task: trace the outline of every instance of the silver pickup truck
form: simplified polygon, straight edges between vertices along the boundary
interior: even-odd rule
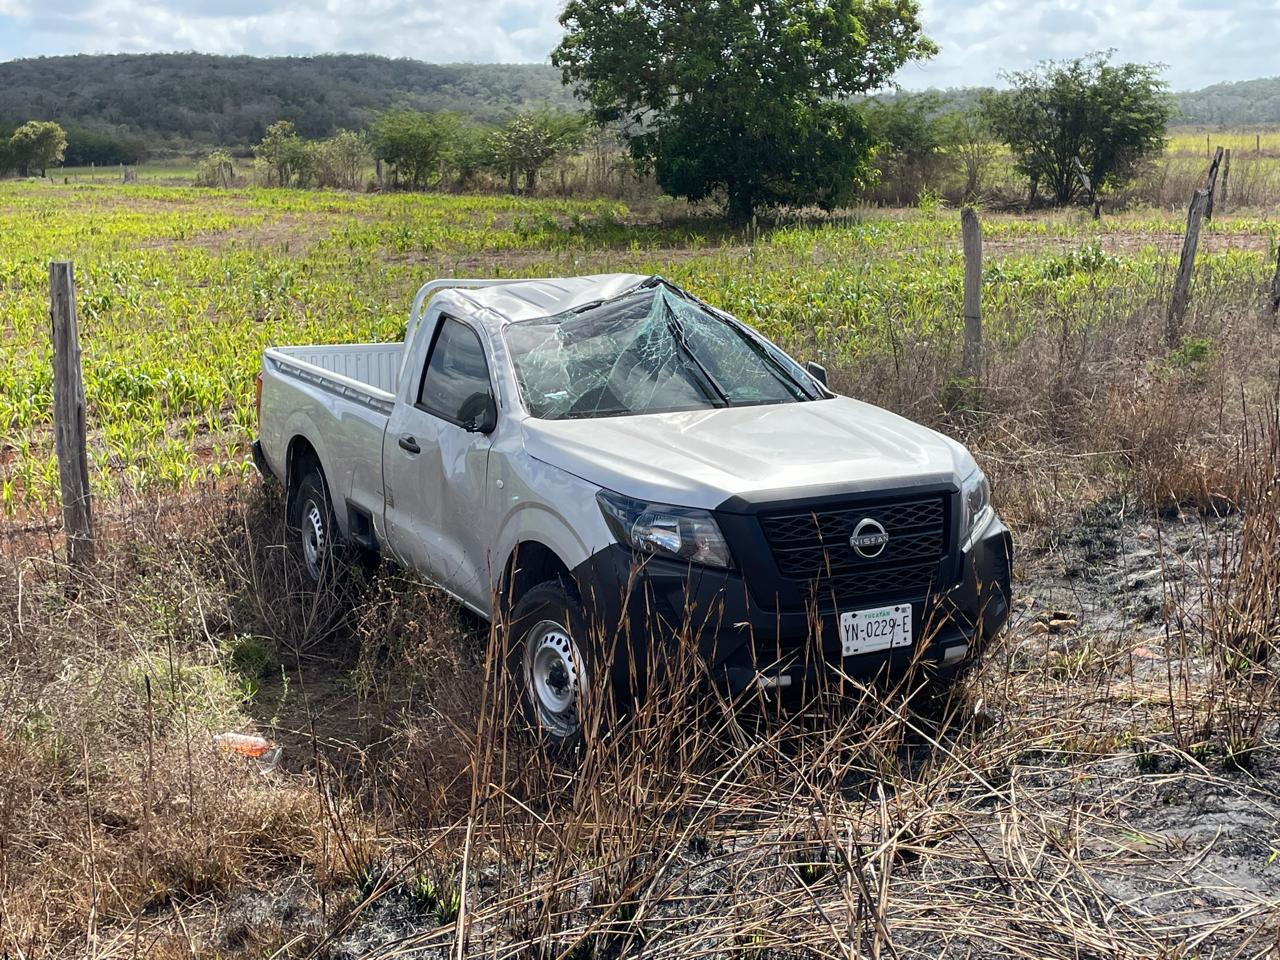
[[[492,281],[436,280],[416,296],[403,343],[268,348],[263,355],[255,458],[262,472],[282,479],[305,570],[317,584],[329,575],[340,541],[389,556],[433,581],[477,614],[508,626],[510,669],[529,719],[551,739],[575,740],[591,676],[636,683],[637,664],[654,664],[654,649],[680,631],[691,632],[712,678],[732,689],[800,686],[819,670],[868,675],[923,659],[948,672],[1008,618],[1011,535],[992,510],[988,482],[964,446],[930,429],[828,389],[821,366],[799,364],[749,327],[659,277],[619,274],[556,279]]]

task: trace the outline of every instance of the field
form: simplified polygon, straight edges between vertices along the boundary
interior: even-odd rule
[[[0,507],[8,516],[50,507],[57,485],[48,425],[51,370],[47,334],[47,262],[58,256],[77,261],[90,419],[101,432],[92,449],[95,485],[111,496],[214,482],[243,468],[243,448],[252,431],[252,382],[262,347],[275,343],[397,340],[415,286],[437,275],[559,275],[614,270],[661,273],[751,320],[786,345],[840,366],[892,344],[954,335],[961,276],[957,215],[944,209],[854,214],[834,221],[786,225],[744,241],[707,220],[662,221],[660,209],[640,218],[607,201],[538,201],[489,197],[373,196],[276,190],[217,192],[187,188],[2,184],[0,188],[0,278],[6,321],[0,369],[0,421],[9,453],[0,474]],[[1179,212],[1140,211],[1094,223],[1076,213],[989,217],[986,223],[988,336],[1001,348],[1014,348],[1045,321],[1078,329],[1110,320],[1160,297],[1183,224]],[[1252,208],[1218,219],[1207,229],[1204,306],[1263,279],[1280,227]]]
[[[742,233],[683,206],[593,201],[198,188],[82,181],[0,184],[0,623],[0,956],[72,956],[913,957],[1268,957],[1280,941],[1280,615],[1279,332],[1264,306],[1280,242],[1275,202],[1242,198],[1205,228],[1191,312],[1170,342],[1163,322],[1187,196],[1094,220],[1079,212],[983,213],[986,367],[981,384],[958,378],[961,266],[958,212],[939,203],[800,218]],[[741,712],[675,683],[570,773],[504,730],[507,705],[489,668],[502,633],[479,626],[421,584],[387,566],[353,578],[348,596],[307,599],[284,549],[279,502],[246,464],[258,355],[265,344],[398,339],[414,288],[434,276],[549,275],[625,270],[664,274],[830,369],[833,385],[958,435],[984,464],[1019,543],[1015,621],[948,699],[912,684],[849,688],[795,712],[765,702]],[[50,421],[47,262],[76,261],[96,510],[106,534],[97,566],[78,576],[62,565]],[[212,748],[211,733],[257,730],[284,748],[271,771]]]

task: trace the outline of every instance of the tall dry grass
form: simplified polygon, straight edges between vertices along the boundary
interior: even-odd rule
[[[881,351],[831,373],[835,385],[962,436],[987,467],[1023,550],[1020,611],[1045,590],[1036,565],[1106,502],[1143,517],[1202,515],[1202,548],[1188,571],[1169,568],[1158,622],[1114,620],[1088,633],[1040,636],[1022,613],[953,690],[942,692],[925,672],[871,683],[838,675],[798,704],[754,694],[735,703],[707,686],[686,634],[645,700],[621,717],[600,690],[579,764],[566,766],[512,721],[511,693],[498,668],[507,637],[472,621],[410,576],[389,568],[352,574],[342,596],[308,596],[286,549],[277,495],[253,485],[116,507],[96,567],[77,576],[63,566],[53,532],[28,529],[3,538],[0,606],[0,954],[25,958],[100,956],[793,957],[933,956],[1108,957],[1262,956],[1276,944],[1277,887],[1266,872],[1276,784],[1280,428],[1276,413],[1277,334],[1257,307],[1261,290],[1201,287],[1182,348],[1164,347],[1161,311],[1148,297],[1104,307],[1083,327],[1045,318],[1026,339],[991,356],[981,384],[957,383],[951,346],[903,332]],[[212,747],[211,733],[256,728],[285,745],[284,768],[269,773]],[[1188,821],[1171,831],[1161,809],[1188,818],[1187,795],[1249,819],[1246,835],[1230,850]]]

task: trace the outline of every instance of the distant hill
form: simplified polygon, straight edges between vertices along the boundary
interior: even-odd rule
[[[401,106],[430,111],[456,110],[479,120],[496,121],[515,108],[535,104],[572,105],[575,101],[551,65],[438,64],[368,55],[260,58],[180,53],[162,54],[81,55],[14,60],[0,63],[0,135],[28,119],[55,119],[70,131],[67,164],[131,162],[146,154],[167,153],[219,146],[243,149],[260,139],[268,125],[278,119],[291,119],[305,137],[324,137],[341,128],[362,129],[379,110]],[[1280,77],[1213,86],[1175,95],[1178,111],[1174,123],[1222,126],[1280,124]],[[975,103],[978,89],[936,90],[942,110]]]
[[[1211,85],[1200,90],[1177,95],[1179,111],[1178,123],[1212,126],[1251,126],[1280,125],[1280,76],[1254,80]]]
[[[1246,126],[1280,126],[1280,77],[1217,84],[1194,91],[1177,92],[1173,94],[1175,110],[1171,123],[1175,126],[1239,127]],[[936,99],[938,110],[944,112],[967,107],[977,102],[983,88],[950,88],[943,90],[928,90]],[[890,101],[903,94],[890,92],[876,95],[875,99]],[[923,91],[907,91],[908,95]]]
[[[341,128],[362,129],[378,110],[401,106],[431,111],[456,110],[480,120],[495,120],[523,104],[572,104],[573,96],[561,84],[559,71],[549,65],[437,64],[367,55],[264,58],[180,53],[158,54],[83,55],[22,59],[0,63],[0,131],[32,118],[56,120],[68,128],[145,143],[151,150],[182,149],[197,146],[246,146],[261,138],[267,125],[279,119],[291,119],[305,137],[323,137]]]

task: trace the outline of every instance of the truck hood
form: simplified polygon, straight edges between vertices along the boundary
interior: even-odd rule
[[[557,421],[529,419],[523,425],[526,452],[532,456],[590,482],[640,500],[712,509],[735,497],[751,503],[884,488],[957,482],[975,468],[972,458],[962,446],[936,432],[877,407],[844,397],[828,400],[669,413]]]

